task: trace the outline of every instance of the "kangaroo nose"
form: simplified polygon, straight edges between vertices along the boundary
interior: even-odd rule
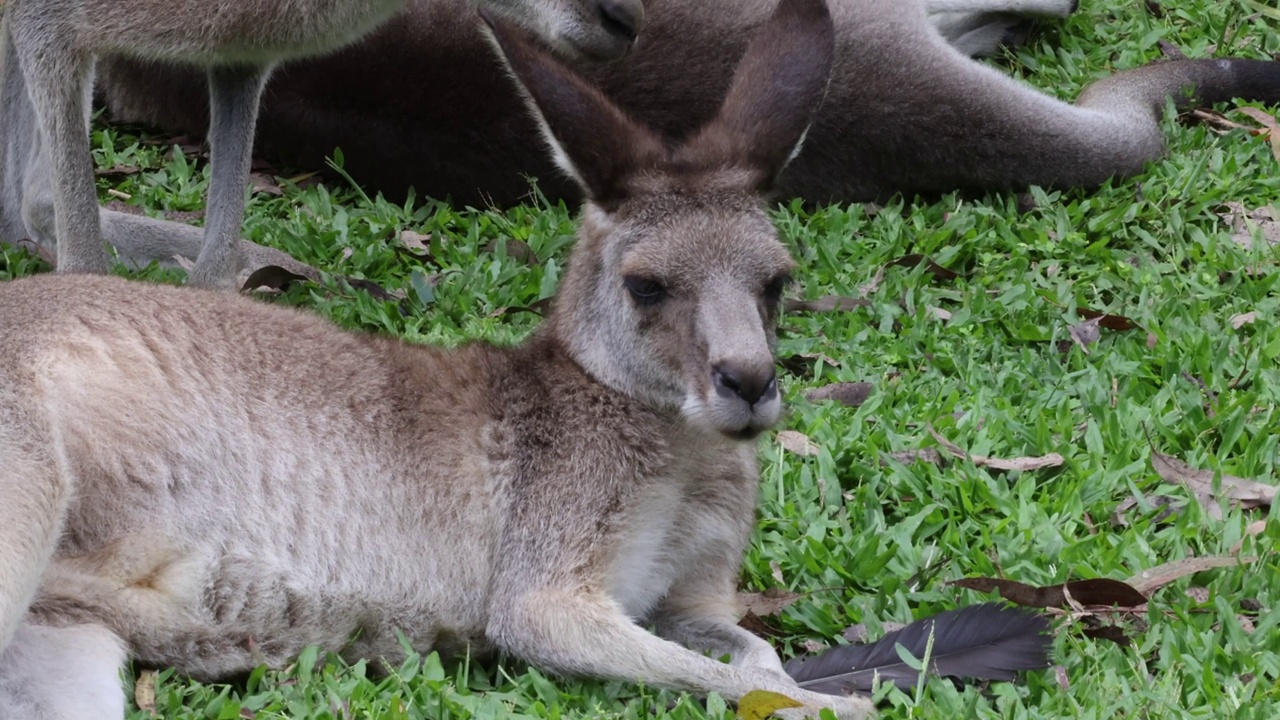
[[[602,0],[598,6],[603,26],[608,32],[629,42],[634,41],[638,36],[643,19],[644,11],[642,4],[637,0]]]
[[[760,402],[772,399],[777,393],[776,373],[773,367],[769,367],[767,372],[751,371],[728,362],[715,365],[712,370],[713,380],[717,393],[723,397],[738,397],[753,406]]]

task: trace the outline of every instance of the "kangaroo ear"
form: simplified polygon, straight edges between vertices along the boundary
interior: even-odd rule
[[[479,12],[489,27],[496,46],[520,86],[559,167],[578,183],[590,199],[606,207],[626,197],[628,181],[635,173],[663,162],[668,154],[660,136],[631,120],[605,96],[546,49],[536,43],[519,27],[482,8]]]
[[[798,153],[812,115],[822,101],[829,80],[835,52],[834,28],[825,0],[782,0],[749,44],[736,70],[725,100],[717,116],[677,152],[678,159],[694,164],[721,163],[743,165],[758,173],[758,190],[767,191],[787,163]]]

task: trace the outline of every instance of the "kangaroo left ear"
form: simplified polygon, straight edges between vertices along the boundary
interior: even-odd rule
[[[480,13],[489,27],[495,44],[521,88],[559,167],[575,180],[592,201],[607,206],[626,198],[629,179],[639,172],[664,162],[669,153],[657,134],[631,120],[611,101],[546,49],[536,44],[517,26],[494,15],[482,7]]]
[[[827,89],[835,54],[835,31],[826,3],[822,0],[781,0],[749,45],[738,66],[718,115],[676,153],[678,160],[700,165],[737,161],[758,173],[758,191],[767,192],[784,167],[798,153],[813,114],[821,103]]]

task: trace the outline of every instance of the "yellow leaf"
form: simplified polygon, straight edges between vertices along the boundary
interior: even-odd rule
[[[745,695],[738,704],[737,715],[743,720],[764,720],[778,710],[789,708],[801,707],[802,703],[782,694],[763,690],[753,690]]]

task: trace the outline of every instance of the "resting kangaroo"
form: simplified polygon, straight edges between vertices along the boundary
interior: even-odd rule
[[[1168,96],[1187,104],[1180,91],[1193,85],[1201,102],[1214,102],[1238,96],[1280,103],[1280,62],[1246,60],[1169,61],[1121,72],[1093,84],[1073,104],[1054,99],[962,54],[984,51],[1003,31],[1007,13],[1067,14],[1075,5],[1071,0],[831,0],[837,31],[837,59],[828,96],[815,118],[803,150],[780,180],[779,195],[820,202],[878,200],[898,192],[933,194],[953,190],[1021,189],[1027,186],[1086,187],[1135,172],[1164,153],[1160,118]],[[361,184],[399,196],[411,185],[421,194],[480,206],[518,203],[528,195],[527,175],[540,178],[539,189],[551,198],[577,196],[572,184],[555,175],[538,142],[534,123],[518,112],[519,100],[493,65],[468,62],[484,40],[470,24],[448,17],[447,5],[418,1],[365,41],[331,57],[292,65],[274,78],[261,122],[260,149],[265,156],[301,167],[323,167],[323,159],[341,146],[347,171]],[[673,138],[683,138],[713,115],[750,30],[763,20],[776,0],[647,0],[644,36],[625,62],[586,69],[587,75],[631,114]],[[113,64],[104,70],[103,92],[115,116],[193,133],[201,131],[200,83],[178,73]]]
[[[549,319],[525,344],[507,350],[478,344],[450,352],[348,333],[306,313],[220,293],[98,277],[42,276],[0,284],[0,648],[0,713],[6,717],[119,718],[123,704],[117,674],[125,654],[204,679],[254,667],[253,648],[278,665],[312,643],[353,658],[400,656],[397,629],[417,648],[503,650],[552,672],[606,677],[738,699],[755,688],[783,692],[805,704],[790,717],[830,708],[842,719],[866,716],[868,700],[802,691],[787,677],[770,645],[737,626],[736,580],[754,520],[757,474],[753,437],[777,421],[781,404],[774,369],[775,319],[792,264],[760,201],[800,141],[826,86],[833,53],[833,29],[823,0],[784,0],[751,42],[717,116],[688,141],[670,148],[538,46],[496,21],[494,35],[537,111],[558,159],[588,195],[578,239]]]
[[[230,289],[241,264],[238,244],[259,99],[272,68],[282,60],[321,54],[365,34],[404,5],[404,0],[302,0],[296,3],[267,0],[184,0],[159,5],[138,0],[9,0],[0,34],[4,55],[3,99],[7,114],[0,131],[26,135],[7,142],[9,153],[29,153],[25,169],[19,158],[8,158],[0,167],[11,174],[2,182],[15,185],[24,174],[22,208],[26,230],[45,246],[52,246],[55,238],[60,272],[106,272],[111,262],[103,244],[87,127],[96,57],[131,57],[144,62],[190,62],[207,68],[211,175],[204,236],[191,278],[192,284]],[[590,57],[617,58],[629,48],[644,14],[639,0],[493,0],[569,53]]]

